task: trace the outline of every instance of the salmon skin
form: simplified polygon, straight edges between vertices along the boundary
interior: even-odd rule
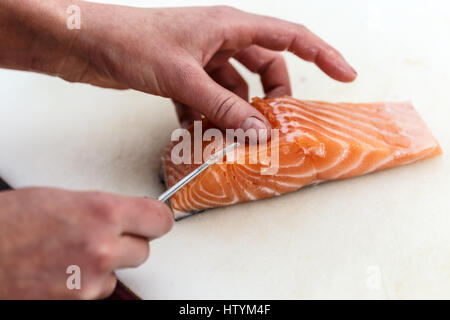
[[[205,209],[224,206],[271,197],[298,190],[304,186],[328,180],[344,179],[414,162],[442,154],[441,148],[422,119],[409,102],[395,103],[388,102],[372,103],[333,103],[317,101],[305,101],[287,97],[265,99],[253,98],[252,105],[257,109],[270,121],[273,129],[278,129],[278,135],[275,139],[278,152],[278,169],[274,175],[261,174],[262,170],[268,164],[261,161],[251,164],[228,163],[214,164],[179,191],[171,198],[170,203],[177,219]],[[167,146],[162,159],[163,176],[167,187],[171,186],[200,164],[175,164],[171,156],[173,149],[178,142],[172,142]],[[202,121],[202,132],[213,127],[206,119]],[[254,151],[246,145],[242,146],[247,157]],[[203,150],[212,142],[202,142]],[[274,141],[270,141],[258,150],[266,148]],[[191,141],[194,146],[194,134]],[[193,132],[192,126],[188,131]]]

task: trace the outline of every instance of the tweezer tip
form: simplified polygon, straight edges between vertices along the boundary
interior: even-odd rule
[[[225,156],[228,153],[236,148],[240,145],[239,142],[235,142],[235,143],[229,145],[212,155],[206,162],[211,163],[213,163],[219,160]]]

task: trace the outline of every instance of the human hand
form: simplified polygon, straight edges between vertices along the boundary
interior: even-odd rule
[[[149,241],[161,236],[171,229],[173,222],[173,217],[169,208],[157,200],[122,196],[100,192],[76,192],[47,188],[27,188],[0,193],[0,299],[92,299],[106,297],[112,293],[116,284],[115,269],[135,267],[143,263],[149,257]],[[77,265],[81,271],[81,290],[69,290],[66,284],[69,275],[65,272],[70,265]]]
[[[229,7],[141,8],[107,5],[68,0],[50,0],[33,7],[34,0],[23,0],[29,5],[21,9],[28,12],[25,18],[40,10],[52,17],[51,22],[30,25],[39,44],[34,52],[31,69],[57,75],[67,80],[114,88],[129,88],[174,99],[181,123],[185,126],[203,114],[222,129],[231,128],[256,129],[271,128],[262,114],[248,104],[248,86],[229,61],[232,56],[252,71],[259,74],[267,96],[291,94],[288,74],[284,60],[277,51],[288,50],[305,60],[313,62],[328,75],[337,80],[347,82],[355,79],[356,73],[338,52],[303,26],[270,17],[252,14]],[[59,14],[70,4],[78,4],[81,9],[81,30],[65,30],[66,16]],[[51,39],[57,39],[57,45],[53,43]],[[13,3],[18,6],[16,1],[4,0]]]
[[[251,14],[229,7],[166,8],[144,9],[117,7],[110,7],[111,13],[115,18],[116,27],[108,25],[97,27],[98,37],[102,36],[102,57],[96,65],[109,66],[107,74],[111,74],[118,84],[142,91],[175,99],[181,122],[185,126],[202,114],[221,128],[251,128],[260,129],[270,126],[262,115],[248,104],[248,87],[244,80],[230,63],[229,58],[234,57],[250,70],[260,74],[265,93],[269,96],[291,94],[289,79],[285,63],[281,55],[275,51],[288,50],[304,59],[315,63],[330,76],[341,81],[352,81],[357,75],[339,53],[309,31],[306,27],[273,18]],[[112,21],[106,12],[102,21]]]

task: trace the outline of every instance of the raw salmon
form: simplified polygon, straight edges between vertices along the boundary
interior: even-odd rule
[[[228,163],[214,164],[174,195],[170,200],[176,219],[209,208],[225,206],[243,202],[271,197],[297,190],[304,186],[328,180],[342,179],[361,175],[401,165],[436,156],[441,154],[441,148],[420,116],[408,102],[400,103],[381,102],[377,103],[335,103],[297,100],[291,97],[280,97],[267,99],[253,98],[252,105],[265,115],[274,129],[280,129],[276,142],[279,153],[279,166],[277,172],[272,175],[262,174],[262,170],[268,164],[261,161],[251,164]],[[172,142],[167,147],[163,156],[163,172],[166,186],[170,187],[200,164],[175,164],[171,158],[171,153],[177,142]],[[207,120],[203,120],[203,132],[212,126]],[[248,145],[244,146],[247,158],[251,150]],[[205,149],[209,143],[203,142],[202,148]],[[265,146],[256,150],[261,151]]]

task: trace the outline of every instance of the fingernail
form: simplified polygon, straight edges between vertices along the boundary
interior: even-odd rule
[[[270,129],[264,122],[257,118],[252,116],[248,118],[241,123],[240,128],[246,131],[250,129],[256,130],[258,138],[258,140],[262,140],[263,138],[266,142],[268,137],[270,137]]]
[[[265,123],[257,118],[252,116],[248,118],[241,123],[240,127],[245,131],[249,129],[253,129],[257,130],[262,129],[268,129]]]
[[[348,64],[345,64],[347,65],[341,67],[340,69],[342,76],[343,77],[339,80],[346,82],[350,82],[354,80],[357,76],[357,72],[356,71],[353,67]]]

